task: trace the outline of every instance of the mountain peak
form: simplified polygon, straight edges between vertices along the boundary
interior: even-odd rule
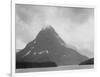
[[[42,27],[41,31],[55,31],[53,27],[51,25],[47,25],[43,27]]]
[[[62,45],[65,45],[65,42],[61,39],[61,37],[59,36],[59,34],[57,34],[56,30],[51,25],[48,25],[48,26],[42,28],[41,31],[38,34],[37,36],[36,39],[35,39],[36,41],[41,41],[41,42],[44,42],[44,43],[41,44],[45,44],[46,43],[48,47],[48,44],[51,44],[51,45],[55,43],[57,44],[62,44]],[[45,42],[45,41],[47,41]],[[46,42],[47,42],[47,43]]]

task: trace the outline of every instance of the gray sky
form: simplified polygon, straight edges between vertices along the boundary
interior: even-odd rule
[[[78,49],[78,52],[85,55],[89,57],[91,57],[93,56],[94,44],[94,9],[92,8],[82,8],[66,7],[57,7],[43,6],[25,5],[17,4],[15,10],[16,8],[16,21],[15,25],[16,29],[16,49],[20,49],[24,48],[27,43],[33,40],[41,29],[41,28],[46,26],[47,25],[51,25],[61,37],[65,42],[67,44],[74,46]]]

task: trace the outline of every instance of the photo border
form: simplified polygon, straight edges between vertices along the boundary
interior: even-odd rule
[[[11,54],[11,75],[13,76],[22,75],[22,76],[26,75],[26,76],[30,75],[34,75],[34,73],[38,73],[40,72],[36,72],[32,73],[33,72],[29,73],[31,72],[27,73],[15,73],[15,68],[16,70],[15,65],[16,62],[15,59],[16,61],[15,56],[15,4],[27,4],[31,5],[29,4],[34,5],[43,5],[47,6],[45,5],[50,6],[56,6],[69,7],[75,7],[88,8],[94,8],[94,12],[96,7],[93,5],[83,5],[85,4],[81,5],[83,4],[73,3],[61,3],[57,2],[59,3],[55,2],[44,2],[29,0],[14,0],[12,1],[11,2],[11,9],[12,13],[11,18],[11,26],[12,24],[11,29],[12,30],[11,33],[12,31],[11,36],[11,42],[12,40],[11,45],[12,48],[11,51],[12,49]],[[84,69],[85,71],[88,70],[87,71],[91,69]],[[71,69],[70,71],[72,71]],[[48,70],[47,72],[49,72]],[[54,72],[53,70],[52,72]],[[95,58],[95,55],[94,56]]]

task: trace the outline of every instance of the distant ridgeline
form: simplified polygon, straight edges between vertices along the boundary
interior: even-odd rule
[[[16,68],[33,68],[48,67],[54,67],[62,65],[77,65],[85,61],[89,59],[89,58],[80,54],[75,50],[71,48],[66,47],[64,42],[59,36],[54,29],[50,26],[49,27],[43,28],[38,34],[35,40],[32,41],[27,44],[25,48],[20,51],[21,52],[16,53]],[[92,63],[90,62],[90,64],[94,64]]]

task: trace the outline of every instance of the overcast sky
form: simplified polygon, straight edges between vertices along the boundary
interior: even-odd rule
[[[67,44],[69,44],[76,47],[77,48],[79,53],[83,54],[89,57],[93,57],[94,43],[94,9],[92,8],[84,8],[66,7],[58,7],[44,6],[26,5],[17,4],[15,10],[16,8],[16,15],[15,13],[16,19],[16,24],[15,22],[16,32],[16,49],[20,49],[24,48],[27,43],[33,40],[41,29],[41,28],[46,26],[47,25],[51,25],[61,37],[65,42]]]

